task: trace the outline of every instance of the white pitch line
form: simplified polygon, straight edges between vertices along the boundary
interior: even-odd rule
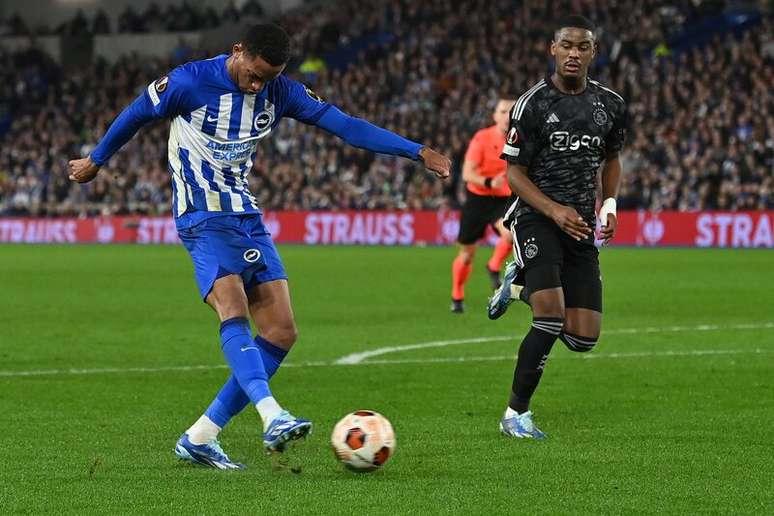
[[[54,376],[73,375],[90,375],[124,373],[142,373],[203,371],[221,369],[229,369],[229,366],[225,364],[218,364],[216,365],[165,366],[159,367],[140,367],[118,368],[113,367],[105,368],[79,368],[57,369],[47,369],[23,371],[0,371],[0,378],[5,377],[22,377],[45,376],[50,375]],[[328,362],[304,362],[302,363],[285,363],[282,367],[304,367],[327,366],[332,364]]]
[[[439,341],[381,348],[370,351],[348,355],[332,362],[322,361],[313,361],[294,363],[285,363],[281,367],[321,367],[363,365],[384,365],[442,363],[475,362],[514,360],[515,355],[422,358],[418,359],[391,359],[365,360],[365,358],[401,351],[441,347],[471,343],[478,343],[513,340],[514,336],[485,337]],[[210,370],[229,369],[224,363],[215,365],[203,365],[119,368],[115,367],[95,368],[46,369],[22,371],[0,371],[0,378],[19,377],[56,376],[143,373],[206,371]],[[774,353],[774,349],[752,348],[754,349],[722,349],[612,353],[603,353],[555,355],[551,359],[608,359],[675,356],[703,356],[737,354],[757,354]],[[714,325],[684,326],[612,329],[603,333],[607,334],[624,334],[693,331],[713,331],[731,329],[767,329],[774,328],[774,322],[767,323],[754,323],[723,326]],[[359,357],[358,361],[348,357]]]
[[[349,354],[336,360],[335,363],[341,365],[349,365],[361,363],[371,358],[397,352],[475,343],[482,343],[498,341],[517,340],[518,336],[513,335],[509,336],[499,336],[449,340],[436,341],[424,343],[383,347],[361,352]],[[672,326],[666,327],[624,328],[603,330],[603,335],[651,333],[662,333],[696,331],[740,330],[753,329],[774,329],[774,321],[765,323],[747,323],[723,326],[705,324],[693,326]]]
[[[59,376],[140,373],[179,372],[217,370],[228,369],[227,365],[220,364],[216,365],[201,365],[157,367],[57,369],[22,371],[0,371],[0,378],[10,377]],[[746,350],[742,349],[734,349],[724,350],[720,349],[615,353],[594,353],[588,354],[574,353],[551,356],[551,360],[623,359],[628,358],[657,357],[678,357],[747,354],[763,354],[774,353],[774,349],[755,348]],[[448,357],[423,358],[419,359],[380,359],[364,362],[341,364],[334,362],[315,361],[295,363],[285,363],[281,367],[342,367],[370,365],[390,365],[415,364],[513,361],[516,354],[510,355]]]
[[[106,368],[79,368],[57,369],[47,369],[23,371],[0,371],[0,377],[16,377],[58,375],[85,375],[100,374],[123,373],[148,373],[178,371],[190,371],[220,369],[227,369],[228,365],[223,364],[219,365],[203,365],[181,366],[154,367]]]
[[[515,336],[496,336],[492,337],[482,337],[461,339],[434,341],[430,342],[395,346],[383,347],[372,350],[350,354],[335,360],[334,364],[341,365],[352,365],[360,363],[371,357],[397,352],[457,345],[475,343],[482,343],[500,341],[515,340]]]
[[[738,349],[726,350],[697,350],[649,352],[613,353],[604,354],[598,353],[587,354],[577,353],[550,356],[550,360],[563,359],[579,360],[596,359],[610,359],[656,357],[677,357],[746,354],[761,354],[774,353],[774,349],[764,349],[756,348],[747,350]],[[393,359],[371,360],[354,364],[345,365],[384,365],[436,363],[480,362],[497,361],[513,361],[516,357],[515,353],[511,355],[480,356],[468,357],[443,357],[419,359]]]

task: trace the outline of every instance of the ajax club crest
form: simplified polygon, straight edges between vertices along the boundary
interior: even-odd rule
[[[526,240],[525,245],[525,249],[524,254],[527,259],[531,259],[535,257],[538,253],[538,247],[535,243],[535,238],[533,237]]]
[[[594,102],[595,108],[592,115],[594,121],[597,125],[604,126],[608,121],[608,115],[604,108],[604,105],[600,102]]]

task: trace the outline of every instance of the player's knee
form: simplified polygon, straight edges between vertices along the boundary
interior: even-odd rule
[[[262,332],[262,336],[267,340],[281,348],[286,349],[290,349],[295,343],[298,337],[298,329],[293,321],[288,322],[280,325],[276,325],[268,328]]]
[[[223,321],[234,318],[248,318],[248,309],[246,299],[241,299],[236,296],[233,298],[214,298],[208,297],[207,301],[215,310],[220,320]]]
[[[569,350],[575,352],[588,352],[592,350],[598,341],[598,335],[593,337],[575,335],[575,334],[564,332],[559,337]]]
[[[242,318],[247,318],[249,313],[247,297],[242,286],[240,278],[239,283],[235,283],[235,276],[227,276],[216,281],[206,299],[206,301],[217,313],[221,321],[223,321],[237,317]]]
[[[234,318],[248,318],[248,312],[246,307],[243,307],[237,304],[227,304],[225,305],[219,305],[216,310],[221,321],[225,321]]]

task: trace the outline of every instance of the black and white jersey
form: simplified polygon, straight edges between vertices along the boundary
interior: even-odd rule
[[[573,207],[592,228],[595,224],[596,177],[600,167],[606,158],[617,155],[624,145],[626,129],[626,105],[621,96],[597,82],[589,79],[585,91],[575,95],[563,93],[555,87],[550,77],[545,77],[521,96],[512,109],[510,124],[501,158],[511,163],[528,167],[528,178],[547,196],[558,203]],[[522,215],[537,211],[516,197],[506,213],[507,224]]]

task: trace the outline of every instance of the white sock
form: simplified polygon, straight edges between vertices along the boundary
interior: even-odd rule
[[[186,432],[188,435],[190,442],[196,445],[208,444],[211,440],[216,439],[221,429],[221,428],[209,419],[206,415],[202,415]]]
[[[265,430],[271,422],[282,412],[282,408],[272,396],[268,396],[258,402],[255,406],[261,417],[263,424]]]
[[[513,417],[515,417],[519,415],[517,411],[513,410],[511,407],[507,407],[504,415],[505,419],[509,419]]]

